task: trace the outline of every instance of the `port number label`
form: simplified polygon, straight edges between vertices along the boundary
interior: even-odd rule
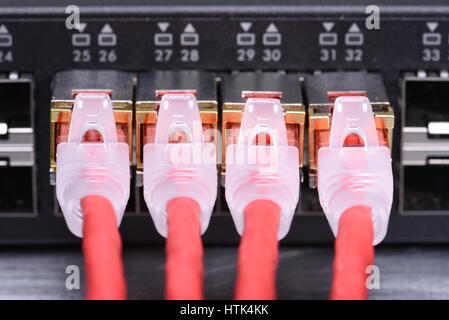
[[[73,62],[90,62],[91,60],[91,54],[89,49],[76,49],[74,50],[73,51]]]
[[[277,62],[281,60],[282,56],[281,50],[279,49],[264,49],[263,52],[262,58],[264,62]]]
[[[431,62],[440,61],[440,57],[441,57],[439,49],[431,49],[427,48],[422,50],[422,60],[426,62]]]
[[[182,49],[181,52],[181,61],[184,62],[195,62],[199,61],[199,50],[197,49]]]
[[[99,62],[104,63],[112,63],[117,61],[117,56],[115,50],[107,50],[103,49],[98,52],[98,54]]]
[[[321,49],[320,52],[320,59],[322,62],[335,61],[337,58],[337,53],[336,49]]]
[[[11,51],[4,51],[0,50],[0,63],[11,62],[13,61],[13,56]]]
[[[172,49],[157,49],[154,51],[155,55],[155,61],[158,62],[166,62],[170,61],[171,57],[172,57],[173,51]]]
[[[348,62],[361,62],[363,58],[363,50],[361,49],[346,49],[345,52],[345,61]]]
[[[240,62],[251,61],[255,58],[255,54],[256,54],[254,49],[238,49],[237,52],[237,60]]]

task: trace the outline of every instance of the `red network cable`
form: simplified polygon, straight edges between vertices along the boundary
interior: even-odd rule
[[[92,195],[81,198],[81,206],[83,213],[84,220],[83,227],[83,248],[87,279],[87,291],[86,298],[92,300],[121,300],[127,298],[127,291],[121,255],[122,255],[122,247],[120,235],[118,230],[115,212],[113,206],[106,198],[96,195]]]
[[[355,206],[346,210],[340,218],[338,233],[335,244],[335,255],[333,269],[333,280],[331,292],[331,299],[336,300],[360,300],[367,299],[368,295],[368,290],[366,286],[366,281],[367,277],[366,270],[367,266],[372,265],[374,261],[374,253],[373,240],[374,234],[371,208],[367,206]]]
[[[280,221],[280,208],[275,202],[268,200],[255,200],[246,206],[244,212],[244,229],[239,249],[238,269],[235,298],[239,300],[271,300],[276,298],[276,272],[278,261],[278,230]]]
[[[167,222],[168,232],[166,246],[166,298],[170,300],[199,300],[203,299],[203,249],[201,238],[200,215],[200,205],[194,200],[187,197],[178,197],[170,200],[167,204]]]

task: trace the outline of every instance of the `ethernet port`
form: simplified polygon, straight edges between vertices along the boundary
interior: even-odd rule
[[[130,154],[130,159],[133,159],[133,149],[132,145],[133,137],[132,125],[133,117],[133,105],[134,75],[133,73],[111,70],[64,70],[56,73],[52,80],[51,118],[50,125],[50,181],[52,185],[56,185],[56,172],[57,168],[56,157],[56,152],[58,143],[67,141],[72,109],[75,99],[74,93],[79,92],[105,92],[110,95],[113,108],[117,131],[119,141],[128,143]],[[136,199],[135,188],[131,188],[129,200],[125,211],[127,215],[132,215],[136,213],[138,205]],[[62,212],[56,197],[56,188],[54,188],[54,213],[58,216],[62,216]],[[131,179],[131,185],[134,185],[135,175],[133,174]],[[131,161],[131,172],[134,172],[134,165]]]
[[[430,77],[406,77],[404,81],[403,94],[405,109],[405,126],[410,127],[428,127],[430,123],[439,122],[444,122],[449,121],[449,113],[447,107],[449,100],[449,78],[436,77],[432,76]]]
[[[136,191],[139,195],[136,202],[137,212],[142,215],[148,215],[149,211],[145,200],[142,186],[143,182],[143,148],[146,143],[154,142],[154,135],[157,122],[161,96],[167,92],[195,92],[202,119],[206,139],[211,142],[216,141],[215,135],[210,133],[216,129],[218,121],[216,80],[214,74],[205,71],[189,70],[178,70],[174,71],[166,70],[149,71],[138,74],[138,84],[136,88],[136,153],[137,171],[136,182],[139,187]],[[221,201],[216,200],[216,207]],[[213,210],[216,211],[217,207]]]
[[[449,214],[449,199],[448,195],[449,185],[449,166],[409,166],[404,168],[404,197],[403,208],[405,212],[413,213],[413,211],[422,214]]]
[[[32,180],[31,180],[33,173],[32,167],[20,167],[0,166],[0,174],[2,178],[2,183],[0,183],[0,192],[1,196],[0,201],[0,216],[5,213],[33,213],[33,195]]]
[[[404,117],[402,132],[401,179],[401,191],[400,195],[401,211],[405,214],[449,214],[449,199],[448,195],[449,185],[449,112],[447,105],[449,98],[449,79],[447,75],[421,71],[416,74],[406,74],[403,80],[402,89],[402,109]]]
[[[20,75],[16,73],[0,74],[0,102],[2,105],[0,112],[0,173],[2,178],[0,184],[0,216],[15,215],[31,215],[35,213],[36,203],[34,188],[34,135],[32,121],[33,97],[33,82],[31,76],[27,75]]]

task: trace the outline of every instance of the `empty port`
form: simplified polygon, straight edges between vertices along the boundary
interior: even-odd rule
[[[31,76],[26,74],[11,73],[0,75],[0,102],[1,106],[0,117],[0,174],[2,178],[0,184],[0,217],[11,215],[15,216],[22,215],[26,216],[33,215],[36,211],[36,203],[34,177],[34,135],[32,121],[33,97],[33,81]]]
[[[415,73],[411,72],[404,74],[402,85],[402,107],[404,117],[402,133],[401,182],[400,204],[402,214],[449,214],[449,201],[446,193],[449,187],[449,112],[446,107],[449,100],[449,78],[443,74],[421,71]]]
[[[404,194],[403,207],[404,211],[412,213],[411,211],[422,214],[449,214],[449,199],[448,195],[449,185],[449,165],[447,166],[408,166],[404,168]]]
[[[0,191],[1,195],[0,202],[0,217],[9,213],[13,213],[16,217],[15,213],[33,214],[34,210],[33,181],[33,167],[20,167],[0,166],[0,174],[2,178],[2,183],[0,183]]]
[[[418,76],[410,75],[405,77],[403,85],[403,95],[405,107],[405,127],[428,127],[430,123],[441,122],[449,122],[449,113],[447,109],[447,104],[449,100],[449,78],[445,78],[432,74],[421,74]]]

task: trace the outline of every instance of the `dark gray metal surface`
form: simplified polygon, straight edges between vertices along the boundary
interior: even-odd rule
[[[287,74],[283,72],[233,72],[235,73],[224,75],[222,77],[222,86],[224,103],[243,103],[242,95],[242,91],[277,91],[282,92],[282,103],[289,103],[296,104],[303,103],[303,99],[300,88],[300,82],[298,73]]]
[[[180,70],[178,71],[156,71],[140,74],[139,73],[138,84],[136,90],[136,101],[157,101],[156,94],[156,90],[197,90],[197,100],[217,101],[217,92],[215,80],[215,76],[213,73],[203,72],[195,70]]]
[[[35,248],[18,248],[16,249],[2,249],[0,253],[0,299],[82,299],[84,284],[80,284],[82,289],[70,291],[65,288],[66,270],[67,265],[79,265],[83,276],[83,262],[80,250],[76,248],[57,248],[50,250]],[[449,299],[449,247],[425,246],[427,247],[381,247],[376,250],[376,264],[380,269],[380,290],[371,290],[370,299]],[[280,252],[280,264],[278,274],[278,299],[327,299],[330,285],[333,253],[332,247],[283,247]],[[124,248],[124,258],[130,299],[163,299],[164,283],[164,248],[160,247],[138,247]],[[235,247],[205,247],[205,287],[207,299],[232,299],[235,276],[235,266],[237,251]]]
[[[238,0],[187,0],[182,1],[170,0],[153,0],[150,5],[148,0],[139,0],[127,1],[125,6],[122,0],[97,1],[87,0],[2,0],[0,6],[5,15],[60,15],[65,13],[66,6],[74,4],[79,5],[83,13],[109,15],[113,14],[118,15],[135,16],[141,14],[176,14],[180,15],[191,14],[200,14],[225,13],[231,15],[248,15],[260,12],[270,12],[274,14],[310,14],[311,8],[314,13],[327,14],[343,14],[365,13],[366,6],[374,4],[369,0],[319,0],[279,0],[275,3],[271,0],[242,1]],[[443,15],[449,13],[449,7],[446,0],[438,0],[426,1],[425,7],[422,0],[377,0],[376,3],[384,16],[406,12],[414,15],[425,14],[432,12]]]
[[[349,91],[365,91],[367,96],[371,102],[389,102],[381,73],[369,73],[365,71],[351,71],[349,72],[325,72],[320,74],[310,75],[306,76],[306,87],[308,100],[311,105],[320,104],[330,104],[328,94],[329,91],[338,91],[342,92]]]
[[[52,99],[61,100],[73,100],[72,90],[112,90],[112,99],[115,100],[133,101],[134,75],[131,73],[113,70],[103,70],[101,73],[96,70],[70,70],[58,72],[54,77],[52,84]]]
[[[225,73],[260,70],[273,71],[284,70],[289,73],[311,74],[317,71],[345,71],[368,70],[382,74],[390,101],[395,109],[398,122],[395,131],[393,154],[395,168],[399,167],[401,135],[401,111],[397,102],[402,98],[399,81],[406,71],[447,69],[447,44],[442,44],[440,61],[423,61],[422,33],[429,29],[425,24],[430,21],[439,23],[437,31],[445,38],[444,30],[449,30],[449,6],[447,0],[432,0],[425,3],[421,0],[380,0],[381,22],[380,30],[365,30],[366,6],[373,3],[368,0],[279,0],[263,0],[244,2],[237,0],[200,0],[196,1],[176,0],[153,0],[149,6],[146,0],[110,1],[81,0],[73,2],[64,0],[0,0],[0,25],[4,24],[14,38],[12,50],[14,58],[9,62],[1,63],[2,75],[14,71],[32,73],[35,85],[35,111],[34,118],[36,163],[37,217],[25,219],[19,216],[4,217],[0,226],[0,244],[52,244],[75,243],[76,239],[68,232],[63,219],[55,213],[56,204],[53,189],[49,183],[49,102],[51,98],[51,81],[56,72],[75,69],[94,70],[102,69],[126,71],[135,74],[151,70],[175,70],[186,69]],[[430,215],[424,210],[412,215],[402,215],[396,201],[392,208],[389,230],[385,243],[395,244],[414,243],[449,243],[449,215]],[[293,219],[292,230],[284,242],[291,244],[319,244],[331,241],[332,235],[319,206],[316,193],[303,187],[301,214]],[[139,194],[135,196],[127,209],[130,214],[124,220],[121,228],[125,243],[156,243],[159,239]],[[231,217],[227,213],[215,216],[204,240],[209,244],[227,244],[236,241],[237,236]],[[72,45],[72,37],[77,31],[67,29],[64,22],[67,17],[65,10],[67,4],[81,5],[81,22],[89,24],[85,31],[92,37],[91,46],[76,48]],[[354,22],[364,30],[363,61],[347,61],[343,38]],[[192,23],[200,38],[199,61],[184,61],[179,37],[188,23]],[[339,34],[335,60],[322,62],[319,34],[325,31],[322,24],[326,21],[335,22],[334,32]],[[153,36],[161,31],[157,24],[162,21],[171,23],[168,32],[174,35],[171,58],[164,61],[157,60]],[[256,45],[254,58],[241,60],[235,36],[243,31],[240,22],[253,22],[250,32],[256,34]],[[282,44],[278,48],[282,53],[280,61],[264,58],[263,35],[272,22],[282,35]],[[115,58],[104,62],[105,49],[98,45],[98,35],[107,22],[117,36],[117,45],[107,51],[115,50]],[[226,205],[223,197],[217,202],[216,213],[224,213]],[[80,80],[100,80],[110,84],[111,79],[96,79],[83,75]],[[62,92],[70,97],[70,90],[80,86],[68,85]],[[81,58],[87,48],[91,54]],[[307,215],[317,210],[317,216]]]

